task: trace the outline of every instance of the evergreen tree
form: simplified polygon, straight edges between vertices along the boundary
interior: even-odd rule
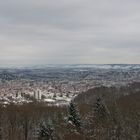
[[[100,97],[99,96],[96,100],[96,101],[94,105],[94,114],[97,119],[102,120],[106,118],[107,118],[107,117],[109,114],[109,112],[106,106],[102,101]]]
[[[68,121],[74,125],[76,126],[76,128],[80,129],[81,127],[81,120],[77,109],[75,105],[73,105],[75,104],[71,102],[69,106],[69,112]]]
[[[39,131],[39,140],[53,140],[53,133],[54,131],[52,127],[50,127],[52,126],[48,124],[46,125],[45,123],[41,123],[43,124],[40,124]]]

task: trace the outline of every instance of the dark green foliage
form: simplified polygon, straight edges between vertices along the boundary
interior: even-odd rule
[[[77,109],[75,105],[73,105],[75,104],[71,102],[69,106],[69,114],[68,121],[72,123],[74,125],[79,129],[81,128],[81,120]]]
[[[53,134],[54,130],[51,126],[51,125],[43,123],[40,124],[39,133],[39,140],[53,140]]]
[[[109,112],[106,106],[103,102],[101,98],[99,96],[96,100],[96,101],[93,108],[94,108],[94,114],[97,120],[101,121],[107,119],[108,115],[109,117]]]

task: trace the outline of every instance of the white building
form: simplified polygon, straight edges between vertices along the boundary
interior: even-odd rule
[[[38,100],[41,100],[41,96],[42,96],[41,90],[37,89],[38,90],[34,91],[34,98]]]

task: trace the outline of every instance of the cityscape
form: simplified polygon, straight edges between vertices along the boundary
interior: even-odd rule
[[[140,0],[57,0],[1,0],[0,7],[0,140],[140,140],[140,37]]]
[[[119,87],[127,85],[134,82],[140,82],[140,65],[49,65],[51,66],[23,69],[25,68],[15,69],[0,69],[0,103],[6,105],[11,103],[18,104],[28,103],[33,101],[44,102],[53,105],[66,105],[78,95],[83,92],[85,92],[96,87],[104,86],[107,87],[113,87],[111,86]]]

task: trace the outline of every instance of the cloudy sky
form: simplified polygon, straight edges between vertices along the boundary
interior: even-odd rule
[[[0,66],[21,66],[49,64],[87,64],[124,63],[140,63],[140,0],[5,0],[1,0],[0,7]]]

